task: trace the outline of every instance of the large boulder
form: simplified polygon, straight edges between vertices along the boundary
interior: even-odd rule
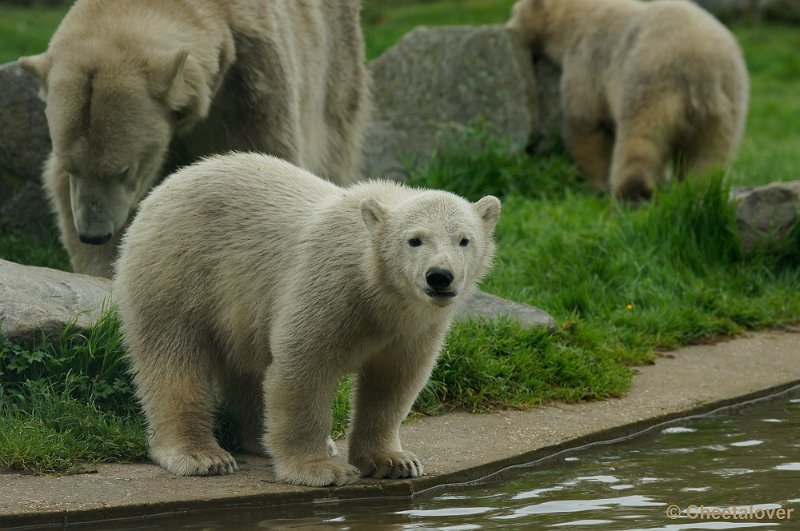
[[[367,175],[402,179],[405,175],[406,165],[424,163],[452,132],[480,123],[487,132],[517,148],[525,148],[533,138],[549,136],[542,121],[541,108],[552,109],[551,102],[542,105],[531,56],[518,35],[499,25],[480,26],[419,27],[411,31],[370,65],[373,82],[374,113],[372,126],[368,133],[365,151]],[[552,83],[544,85],[552,92]]]
[[[30,237],[38,238],[46,233],[55,231],[52,215],[40,183],[43,164],[51,148],[49,134],[44,111],[44,104],[38,96],[38,85],[35,79],[12,62],[0,66],[0,224],[12,232]]]
[[[740,188],[732,190],[732,195],[738,204],[737,215],[737,223],[744,252],[748,253],[759,246],[779,245],[784,242],[791,229],[800,219],[800,180],[790,182],[779,182],[753,188]]]
[[[7,337],[15,341],[24,342],[36,341],[43,336],[57,337],[68,323],[73,323],[79,329],[84,329],[92,325],[110,302],[111,280],[65,272],[46,268],[21,265],[0,259],[0,328]]]

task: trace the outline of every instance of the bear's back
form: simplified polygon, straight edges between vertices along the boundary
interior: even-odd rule
[[[164,288],[185,285],[184,289],[195,291],[198,298],[221,297],[228,285],[254,283],[260,277],[277,278],[292,268],[297,259],[297,250],[317,211],[327,202],[339,197],[340,188],[282,160],[266,155],[244,153],[209,158],[176,172],[154,189],[142,203],[122,242],[116,275],[122,284],[130,281],[144,285],[155,293]],[[237,289],[233,297],[245,296]]]

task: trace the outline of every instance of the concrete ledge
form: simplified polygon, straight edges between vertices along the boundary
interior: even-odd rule
[[[528,462],[571,447],[624,435],[672,418],[704,411],[799,383],[800,378],[800,329],[755,333],[747,337],[712,345],[693,346],[663,355],[654,365],[638,368],[632,389],[625,398],[576,404],[553,403],[527,411],[510,411],[478,415],[459,413],[415,419],[402,427],[403,446],[419,454],[427,474],[414,480],[392,481],[363,481],[353,486],[334,488],[302,488],[275,483],[267,459],[249,456],[240,457],[241,472],[228,476],[178,478],[150,464],[100,466],[96,473],[67,476],[31,476],[0,473],[0,527],[28,525],[70,524],[114,518],[134,517],[247,504],[278,510],[288,504],[334,503],[339,500],[369,497],[410,496],[440,484],[469,481],[512,465]]]

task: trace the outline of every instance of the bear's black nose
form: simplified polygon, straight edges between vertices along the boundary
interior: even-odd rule
[[[93,236],[79,235],[80,241],[85,244],[100,245],[105,243],[111,239],[112,235],[110,232],[109,234],[97,236]]]
[[[441,290],[448,287],[451,283],[453,279],[453,275],[450,271],[438,268],[431,268],[426,273],[426,281],[429,286],[436,290]]]

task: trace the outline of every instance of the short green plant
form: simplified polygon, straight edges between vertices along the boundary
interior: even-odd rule
[[[86,403],[90,402],[103,410],[124,415],[138,411],[128,374],[119,329],[119,319],[116,311],[105,311],[96,324],[85,333],[77,331],[73,325],[69,325],[56,340],[44,339],[32,346],[25,347],[9,342],[7,338],[0,335],[0,396],[16,407],[30,409],[34,398],[31,393],[30,382],[46,382],[51,392]]]
[[[38,473],[83,471],[94,463],[139,461],[147,458],[146,435],[142,415],[120,415],[103,409],[93,400],[86,401],[76,398],[84,392],[72,388],[73,379],[67,378],[63,381],[51,384],[44,380],[28,380],[19,386],[11,397],[7,397],[0,407],[0,468]]]

